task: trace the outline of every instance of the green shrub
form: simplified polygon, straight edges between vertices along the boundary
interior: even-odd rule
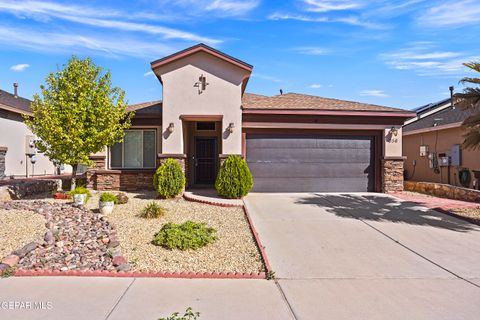
[[[91,195],[90,191],[86,188],[82,186],[77,186],[75,189],[67,193],[67,194],[73,198],[74,195],[77,194],[86,194],[86,198],[85,203],[87,203],[91,196]]]
[[[116,204],[124,204],[128,203],[128,197],[125,193],[121,192],[115,195],[116,199],[117,199]]]
[[[235,155],[230,155],[224,162],[221,167],[217,176],[215,184],[215,188],[220,196],[227,198],[240,198],[248,194],[253,186],[253,179],[249,169],[245,161],[241,156]]]
[[[159,232],[155,234],[153,242],[154,244],[162,246],[169,249],[175,249],[184,250],[191,249],[195,250],[215,241],[217,239],[215,229],[207,226],[205,223],[198,223],[190,221],[186,221],[185,223],[181,224],[168,223],[163,226]]]
[[[102,194],[101,192],[100,199],[99,197],[100,202],[112,202],[117,203],[117,198],[111,193],[107,192],[103,192]]]
[[[166,214],[165,213],[165,209],[152,200],[140,213],[140,217],[148,219],[152,219],[161,217]]]
[[[189,308],[187,308],[183,316],[179,316],[179,313],[177,312],[173,313],[170,317],[157,319],[160,320],[196,320],[200,317],[200,313],[198,312],[194,312],[190,306]]]
[[[180,165],[176,160],[169,158],[156,171],[154,175],[153,180],[154,187],[162,198],[172,198],[180,194],[185,186],[186,180],[185,176],[182,169]]]

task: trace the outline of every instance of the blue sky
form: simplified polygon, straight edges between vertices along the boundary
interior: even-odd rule
[[[20,95],[30,98],[38,89],[46,75],[64,63],[73,54],[83,57],[90,56],[99,65],[111,71],[114,84],[125,90],[130,103],[154,100],[161,98],[161,85],[150,72],[149,62],[200,42],[207,44],[254,65],[253,75],[247,88],[248,92],[270,95],[278,94],[280,87],[285,92],[296,92],[335,98],[366,102],[408,109],[446,98],[448,94],[448,86],[453,85],[460,91],[459,79],[469,73],[460,63],[480,59],[480,0],[437,1],[425,0],[386,1],[382,0],[294,0],[286,1],[248,0],[197,0],[87,1],[78,2],[56,1],[0,1],[0,88],[11,91],[13,82],[20,82]]]

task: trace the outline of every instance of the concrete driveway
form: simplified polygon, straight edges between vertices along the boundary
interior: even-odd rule
[[[387,195],[377,194],[250,194],[245,201],[277,278],[277,282],[297,319],[477,319],[480,309],[480,227]]]

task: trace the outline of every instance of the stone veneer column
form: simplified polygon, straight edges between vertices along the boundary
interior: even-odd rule
[[[386,193],[399,192],[403,191],[404,187],[404,157],[391,157],[387,158],[382,158],[382,191]]]
[[[6,154],[8,149],[9,148],[0,146],[0,179],[3,179],[5,176],[6,167],[5,162]]]

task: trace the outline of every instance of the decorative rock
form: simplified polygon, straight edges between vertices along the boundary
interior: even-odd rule
[[[112,238],[108,244],[108,248],[114,248],[119,246],[120,244],[118,240],[113,239]]]
[[[7,270],[10,266],[6,264],[0,263],[0,275],[3,274],[4,271]]]
[[[45,234],[44,238],[45,242],[49,245],[52,245],[55,241],[52,231],[48,230]]]
[[[57,246],[55,247],[62,248],[64,246],[64,242],[62,241],[58,241],[55,245]]]
[[[11,267],[16,266],[18,264],[19,260],[19,256],[13,254],[6,257],[2,260],[2,264],[5,264]]]
[[[126,264],[127,263],[126,259],[122,256],[117,256],[112,259],[112,262],[114,266],[119,266],[123,264]]]
[[[19,258],[23,258],[26,255],[31,251],[35,250],[37,247],[37,243],[35,242],[30,242],[30,243],[26,245],[22,248],[14,252],[15,255],[19,256]]]
[[[102,240],[102,243],[107,244],[111,241],[110,240],[109,238],[102,238],[101,242]]]
[[[67,271],[70,269],[67,267],[63,267],[59,269],[61,270],[59,271]]]
[[[122,264],[116,267],[117,272],[118,271],[130,271],[130,266],[127,264]]]

